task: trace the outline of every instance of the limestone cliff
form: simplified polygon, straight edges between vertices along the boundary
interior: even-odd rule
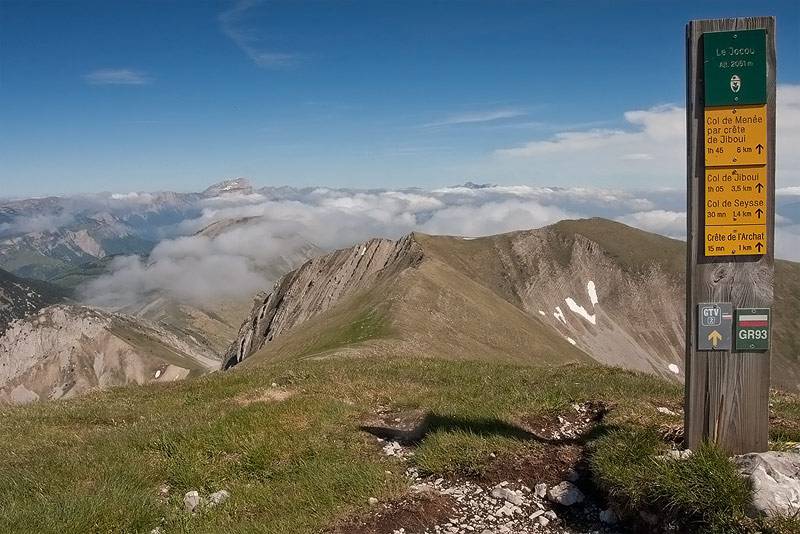
[[[24,320],[16,321],[0,340],[0,401],[18,403],[72,396],[93,389],[135,383],[177,380],[193,373],[201,373],[218,367],[219,363],[210,349],[191,338],[160,325],[83,306],[55,305],[44,309]]]

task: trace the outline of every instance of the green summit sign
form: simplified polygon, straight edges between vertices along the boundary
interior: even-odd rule
[[[770,344],[770,308],[759,308],[757,309],[737,309],[735,312],[735,327],[734,331],[735,339],[735,347],[737,351],[764,351],[769,350]]]
[[[756,104],[765,104],[767,95],[766,50],[766,30],[761,29],[703,33],[705,101],[705,107]]]

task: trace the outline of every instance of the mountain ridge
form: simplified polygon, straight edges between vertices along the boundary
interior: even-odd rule
[[[374,240],[315,259],[280,279],[268,296],[258,302],[223,359],[226,369],[241,362],[250,364],[294,357],[320,357],[338,351],[358,355],[401,354],[424,357],[426,352],[452,358],[496,358],[531,363],[552,363],[591,359],[676,380],[683,380],[684,298],[684,243],[603,219],[566,220],[547,227],[477,238],[410,234],[397,241]],[[799,304],[793,293],[800,279],[800,264],[778,261],[776,266],[780,298],[776,298],[776,315],[783,318],[775,328],[774,384],[796,390],[800,381],[792,338],[786,332],[795,325],[792,311]],[[355,322],[376,336],[338,336],[332,331],[345,332]],[[362,256],[378,259],[377,264],[358,262]]]

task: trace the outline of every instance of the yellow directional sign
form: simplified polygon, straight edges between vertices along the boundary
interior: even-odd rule
[[[759,255],[767,253],[767,224],[754,224],[752,225],[737,225],[705,226],[705,256],[750,255]]]
[[[705,166],[763,165],[767,164],[767,126],[766,105],[714,108],[705,108]]]
[[[767,219],[767,177],[766,166],[758,167],[707,168],[705,174],[705,225],[738,225],[763,224]]]
[[[723,338],[723,337],[718,331],[714,330],[708,335],[708,339],[712,344],[712,348],[716,349],[719,343]]]

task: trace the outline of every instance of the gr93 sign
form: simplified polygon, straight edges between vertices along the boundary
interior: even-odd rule
[[[735,347],[737,351],[764,351],[769,350],[770,342],[770,308],[759,308],[757,309],[737,309],[735,313],[735,328],[734,332],[735,342]]]

